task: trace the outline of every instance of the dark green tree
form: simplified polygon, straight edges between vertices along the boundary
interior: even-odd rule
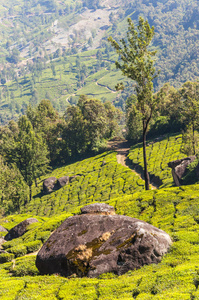
[[[9,166],[6,164],[2,156],[0,156],[0,180],[1,184],[0,189],[0,200],[1,206],[2,208],[1,213],[9,213],[13,212],[18,211],[20,210],[20,206],[24,204],[27,200],[27,186],[24,181],[23,178],[15,164]]]
[[[136,29],[134,24],[130,18],[128,20],[128,25],[127,40],[123,39],[120,40],[120,44],[115,41],[112,37],[109,37],[109,40],[116,51],[119,55],[119,59],[116,63],[116,67],[120,69],[124,75],[133,80],[135,84],[134,88],[136,93],[137,99],[136,105],[137,109],[142,115],[142,124],[143,130],[142,134],[143,144],[144,171],[145,183],[145,189],[148,190],[150,181],[149,180],[149,176],[147,168],[146,145],[146,137],[149,126],[150,121],[152,118],[157,103],[155,98],[153,96],[153,81],[157,76],[156,71],[154,65],[154,57],[157,51],[150,51],[149,47],[154,35],[154,27],[150,27],[148,21],[140,17],[139,22]],[[124,84],[120,83],[117,86],[118,89],[122,89]]]
[[[182,105],[182,116],[183,120],[186,125],[186,127],[185,131],[183,135],[182,152],[188,155],[196,155],[196,154],[198,150],[196,129],[197,131],[199,127],[199,83],[197,82],[186,82],[182,87],[180,90]]]
[[[31,106],[28,106],[26,113],[29,120],[30,120],[33,127],[34,131],[41,135],[46,145],[47,145],[50,157],[51,164],[56,164],[56,163],[59,159],[60,147],[62,147],[61,143],[62,143],[61,139],[59,137],[61,136],[62,128],[62,123],[64,123],[64,120],[59,117],[58,113],[54,108],[49,100],[42,100],[36,108],[32,108]]]
[[[44,175],[48,168],[49,160],[47,157],[48,153],[47,148],[41,136],[34,131],[31,123],[26,116],[22,116],[18,122],[18,129],[15,129],[15,133],[10,136],[10,141],[4,149],[5,156],[7,161],[11,163],[15,163],[29,188],[30,201],[32,197],[32,185],[36,180],[38,176]]]

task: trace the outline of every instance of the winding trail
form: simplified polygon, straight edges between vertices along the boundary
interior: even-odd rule
[[[99,87],[104,87],[105,88],[112,93],[117,93],[117,91],[113,90],[107,86],[99,83],[100,82],[96,81],[96,85],[101,86]]]
[[[130,147],[130,145],[128,141],[127,140],[115,139],[116,140],[109,141],[108,144],[108,148],[111,150],[115,150],[117,153],[117,162],[125,167],[129,168],[129,169],[137,175],[138,175],[140,179],[144,181],[143,174],[141,174],[135,171],[129,158],[127,157],[129,153]],[[150,184],[151,189],[157,189],[157,186]]]

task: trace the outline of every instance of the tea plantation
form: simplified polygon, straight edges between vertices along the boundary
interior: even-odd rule
[[[37,188],[35,186],[33,199],[26,207],[22,207],[20,214],[11,215],[1,218],[0,224],[8,230],[23,220],[29,217],[36,217],[39,222],[29,225],[28,230],[22,237],[6,242],[2,246],[8,253],[0,255],[0,299],[13,300],[53,299],[57,300],[68,299],[89,299],[135,299],[139,300],[162,299],[199,299],[199,190],[199,184],[176,187],[172,186],[171,170],[167,168],[167,163],[182,156],[179,152],[181,140],[181,136],[173,136],[151,143],[147,148],[149,159],[149,170],[151,174],[161,178],[162,186],[154,190],[144,191],[144,182],[137,174],[129,169],[117,164],[116,152],[108,152],[66,166],[53,171],[49,176],[54,176],[58,178],[65,175],[79,175],[68,185],[48,195],[42,195],[42,177]],[[124,275],[120,276],[108,273],[94,279],[73,277],[65,278],[58,275],[41,276],[35,265],[36,252],[58,226],[68,217],[79,212],[80,207],[95,202],[105,202],[114,206],[117,214],[122,214],[141,219],[169,233],[173,241],[171,248],[160,264],[145,266],[138,270],[130,271]],[[141,149],[138,144],[131,149],[129,156],[133,163],[142,166],[141,155]]]
[[[148,143],[147,151],[148,165],[148,170],[151,176],[152,180],[158,180],[161,188],[164,187],[172,186],[173,182],[172,174],[171,170],[168,166],[168,162],[178,159],[184,158],[186,155],[180,153],[182,139],[181,135],[170,135],[166,136],[166,135],[160,138],[155,140]],[[128,157],[132,162],[135,167],[137,166],[139,170],[142,170],[144,166],[142,150],[142,144],[132,147]],[[156,179],[153,178],[156,177]]]

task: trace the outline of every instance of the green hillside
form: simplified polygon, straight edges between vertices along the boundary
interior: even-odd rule
[[[9,253],[0,255],[0,299],[55,299],[140,299],[199,299],[199,264],[198,260],[199,250],[199,184],[177,187],[172,187],[171,170],[166,169],[168,162],[181,157],[179,150],[181,143],[181,136],[166,137],[162,140],[151,142],[146,149],[150,152],[149,167],[150,175],[159,176],[163,183],[158,189],[144,191],[143,182],[139,175],[117,163],[116,152],[107,152],[54,170],[49,176],[55,176],[59,178],[66,175],[70,176],[80,174],[70,184],[48,195],[41,195],[42,183],[42,177],[37,188],[35,186],[33,192],[34,196],[32,201],[28,203],[26,207],[21,207],[20,213],[1,217],[0,224],[9,229],[28,217],[36,217],[39,222],[30,225],[27,232],[21,237],[4,243],[3,248]],[[64,278],[58,275],[41,276],[35,266],[36,251],[40,248],[42,244],[59,225],[69,216],[79,213],[80,207],[95,202],[105,202],[115,207],[117,214],[122,214],[141,219],[169,233],[173,241],[172,247],[160,264],[156,265],[145,266],[138,270],[130,271],[124,275],[104,274],[95,279],[79,278]],[[143,165],[139,157],[140,145],[132,147],[129,156],[134,164]],[[151,167],[156,160],[155,168]],[[159,163],[161,167],[161,173],[159,169]]]
[[[75,104],[81,94],[99,98],[103,101],[110,100],[123,109],[125,105],[125,99],[132,93],[132,89],[119,92],[115,92],[115,84],[119,81],[124,79],[121,75],[120,71],[115,69],[114,63],[117,58],[107,39],[111,35],[117,40],[125,36],[127,25],[127,18],[130,17],[136,23],[140,15],[149,20],[150,26],[154,26],[156,32],[152,47],[157,53],[156,68],[161,72],[155,83],[156,91],[165,83],[169,82],[178,88],[186,81],[196,81],[199,75],[198,62],[198,9],[197,0],[187,0],[170,2],[166,1],[146,0],[141,1],[101,0],[90,1],[86,0],[64,1],[53,0],[45,1],[40,0],[34,1],[17,0],[11,1],[5,0],[0,2],[0,65],[1,69],[0,76],[0,123],[3,124],[23,114],[28,104],[36,105],[43,99],[50,99],[57,110],[64,112],[68,103]]]
[[[172,186],[173,182],[171,168],[168,167],[168,162],[179,159],[184,158],[186,155],[180,152],[182,140],[182,135],[165,135],[164,137],[158,138],[154,141],[149,142],[147,148],[148,168],[152,181],[156,182],[158,180],[160,187],[165,187]],[[138,167],[138,169],[142,171],[144,167],[142,149],[142,145],[132,147],[128,156],[132,162],[135,168]]]

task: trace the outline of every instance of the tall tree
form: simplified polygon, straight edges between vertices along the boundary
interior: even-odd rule
[[[64,121],[59,117],[58,113],[53,107],[50,101],[48,100],[42,100],[36,108],[32,108],[31,106],[28,106],[26,113],[28,118],[31,122],[32,125],[35,132],[42,136],[43,139],[45,143],[48,147],[51,163],[52,164],[56,164],[59,159],[60,150],[61,144],[61,140],[59,139],[61,132],[61,126]]]
[[[2,140],[3,145],[5,139],[7,139],[7,142],[5,141],[5,145],[2,150],[7,162],[11,163],[15,163],[29,188],[30,201],[32,197],[32,185],[34,181],[36,182],[37,177],[43,175],[47,170],[49,162],[49,159],[47,158],[48,152],[47,148],[41,136],[34,131],[31,123],[26,116],[22,116],[18,122],[18,128],[12,127],[14,128],[10,128],[10,138],[8,135],[4,135],[4,140]]]
[[[12,165],[8,166],[5,162],[2,156],[0,156],[0,183],[1,181],[0,190],[0,201],[1,205],[0,214],[9,213],[20,210],[20,206],[24,204],[26,202],[27,196],[27,186],[24,181],[22,176],[16,165]]]
[[[116,67],[120,69],[124,75],[131,79],[135,82],[135,90],[137,98],[137,102],[136,106],[142,115],[142,126],[143,130],[142,134],[143,144],[144,171],[145,183],[145,189],[148,190],[150,181],[149,180],[149,176],[147,168],[146,145],[146,137],[149,126],[149,123],[152,117],[154,111],[156,107],[156,100],[153,96],[153,81],[157,76],[156,71],[154,65],[154,57],[157,51],[151,51],[148,49],[154,35],[154,27],[150,27],[148,21],[140,17],[139,22],[136,29],[134,24],[129,17],[128,21],[127,42],[125,39],[121,39],[119,44],[111,37],[108,39],[119,55],[119,59],[116,63]],[[122,89],[124,88],[122,83],[117,84],[117,89]]]
[[[196,155],[197,149],[197,140],[196,131],[199,127],[199,83],[197,82],[185,82],[180,90],[180,91],[182,103],[182,118],[186,125],[186,129],[184,134],[183,135],[183,139],[182,152],[183,152],[188,155]]]

